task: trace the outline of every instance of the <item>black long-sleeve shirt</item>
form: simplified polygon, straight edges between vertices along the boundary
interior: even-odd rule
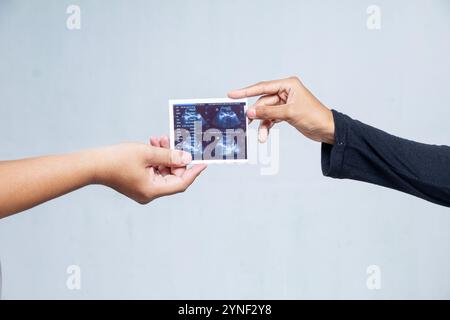
[[[347,178],[371,183],[405,192],[437,204],[450,207],[450,146],[444,146],[424,144],[400,138],[387,133],[353,119],[343,114],[333,110],[335,126],[335,145],[322,144],[322,171],[325,176],[342,179]]]

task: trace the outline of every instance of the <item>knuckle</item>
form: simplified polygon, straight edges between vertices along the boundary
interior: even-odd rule
[[[260,81],[261,82],[258,82],[257,86],[261,91],[265,90],[263,89],[266,88],[269,82],[267,81]]]
[[[290,82],[294,83],[295,84],[300,84],[301,82],[299,78],[300,77],[294,76],[290,76],[292,77],[289,77]]]

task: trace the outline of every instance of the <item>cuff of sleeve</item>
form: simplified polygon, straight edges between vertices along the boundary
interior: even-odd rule
[[[335,110],[332,110],[334,120],[335,128],[335,133],[334,135],[335,141],[334,145],[322,143],[321,150],[321,166],[323,175],[326,176],[336,178],[342,178],[342,168],[343,166],[345,149],[347,144],[347,135],[349,123],[347,118],[344,114],[340,113]]]

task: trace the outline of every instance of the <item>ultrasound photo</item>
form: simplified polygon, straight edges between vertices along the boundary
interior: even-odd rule
[[[221,162],[226,161],[243,161],[247,160],[247,135],[246,100],[212,99],[206,100],[172,100],[170,104],[171,110],[171,120],[173,125],[171,134],[174,148],[186,151],[191,153],[194,161],[217,161]]]

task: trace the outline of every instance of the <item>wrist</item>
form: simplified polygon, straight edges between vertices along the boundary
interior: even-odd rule
[[[330,109],[326,108],[324,124],[323,133],[322,132],[321,142],[329,144],[334,144],[334,140],[335,128],[334,119],[332,111]]]
[[[84,150],[72,153],[70,153],[58,156],[53,156],[56,164],[54,170],[58,170],[62,171],[59,167],[68,168],[64,170],[68,173],[62,178],[73,182],[72,188],[75,189],[91,184],[95,183],[95,180],[97,168],[97,151],[93,149],[91,150]]]
[[[105,172],[107,167],[105,162],[106,162],[107,157],[105,156],[106,148],[98,148],[82,151],[83,157],[85,159],[88,184],[105,184],[105,176],[106,176]]]

